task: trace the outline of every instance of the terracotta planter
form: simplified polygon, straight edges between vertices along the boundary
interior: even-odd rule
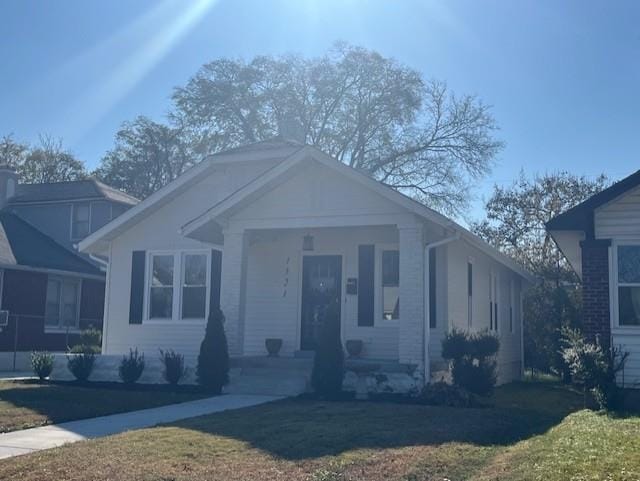
[[[354,358],[360,357],[363,349],[363,340],[347,340],[345,344],[349,357]]]
[[[280,351],[283,343],[282,339],[278,338],[269,338],[265,340],[265,344],[269,357],[278,357]]]

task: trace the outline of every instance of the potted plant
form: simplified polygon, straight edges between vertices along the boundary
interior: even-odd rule
[[[360,357],[363,349],[363,340],[356,340],[352,339],[346,341],[345,346],[350,358],[355,358]]]
[[[282,339],[278,338],[268,338],[265,340],[265,344],[269,357],[278,357],[280,351],[283,343]]]

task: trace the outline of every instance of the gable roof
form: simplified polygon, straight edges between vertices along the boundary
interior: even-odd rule
[[[17,266],[39,269],[55,270],[102,276],[100,269],[62,246],[30,224],[11,212],[4,210],[0,214],[0,264],[6,267]]]
[[[640,185],[640,169],[627,177],[613,184],[609,187],[587,199],[581,203],[551,219],[545,224],[548,231],[587,231],[593,228],[593,211],[597,208],[602,206],[610,202],[634,188]]]
[[[9,199],[8,205],[16,205],[30,203],[70,201],[77,200],[107,200],[128,205],[134,205],[138,203],[138,199],[105,184],[93,178],[74,181],[34,184],[17,184],[15,195]]]
[[[396,190],[382,184],[369,176],[338,161],[315,147],[283,139],[275,139],[227,151],[215,155],[192,168],[180,177],[134,207],[120,217],[80,242],[79,247],[81,251],[86,251],[110,236],[129,221],[156,205],[163,205],[163,201],[201,176],[208,169],[220,162],[258,160],[264,158],[273,158],[272,153],[278,151],[281,162],[205,211],[203,214],[185,223],[181,229],[181,234],[187,234],[205,223],[218,217],[241,203],[255,198],[286,177],[294,168],[310,158],[331,169],[337,170],[340,174],[376,192],[392,202],[423,218],[433,222],[460,235],[460,238],[517,273],[529,281],[533,281],[534,277],[512,259],[496,249],[452,220],[419,202]],[[285,151],[288,155],[282,156]]]

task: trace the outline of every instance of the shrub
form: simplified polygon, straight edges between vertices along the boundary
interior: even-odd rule
[[[122,358],[119,368],[119,378],[126,384],[134,384],[140,377],[145,367],[144,354],[139,354],[137,348],[135,349],[130,349],[129,355]]]
[[[613,410],[622,404],[622,390],[617,386],[616,379],[618,373],[623,369],[629,353],[623,352],[618,348],[605,348],[597,339],[595,343],[587,341],[578,330],[566,328],[562,330],[562,356],[572,375],[573,382],[582,386],[585,392],[590,391],[601,410]]]
[[[100,330],[94,328],[90,328],[82,331],[79,338],[79,342],[70,348],[68,352],[75,353],[89,353],[100,354],[101,350],[102,334]]]
[[[177,385],[186,373],[186,370],[184,362],[184,356],[170,349],[171,350],[164,351],[160,348],[160,358],[163,365],[163,376],[166,381],[173,386]]]
[[[421,404],[437,406],[460,407],[474,407],[480,405],[475,396],[463,388],[440,381],[435,383],[426,385],[416,399]]]
[[[95,359],[95,354],[92,352],[82,352],[84,353],[72,354],[67,354],[67,363],[69,371],[73,374],[76,379],[81,382],[86,382],[91,374],[93,370]]]
[[[477,395],[488,395],[492,392],[497,380],[495,356],[499,349],[500,345],[498,338],[486,331],[473,334],[453,329],[442,341],[442,356],[451,362],[453,384]]]
[[[320,333],[315,353],[311,381],[315,392],[323,396],[334,396],[339,394],[342,390],[342,385],[345,373],[344,362],[344,354],[340,337],[340,309],[338,303],[336,302],[328,306],[325,312],[325,320],[323,328]]]
[[[227,340],[223,325],[224,321],[224,315],[220,309],[212,309],[208,319],[205,335],[200,347],[197,366],[197,377],[198,383],[215,394],[220,394],[224,385],[229,382],[229,360]]]
[[[41,352],[35,351],[31,353],[31,365],[34,372],[41,381],[48,377],[51,373],[53,369],[54,361],[54,357],[51,353],[44,351]]]

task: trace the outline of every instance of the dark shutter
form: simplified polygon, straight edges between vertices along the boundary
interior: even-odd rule
[[[213,310],[220,307],[221,270],[222,252],[218,250],[212,250],[211,257],[210,286],[210,311],[213,312]]]
[[[144,283],[145,273],[146,251],[133,251],[132,256],[131,281],[129,324],[141,324],[143,315]]]
[[[433,248],[429,250],[429,324],[431,329],[437,327],[437,320],[436,316],[437,312],[436,305],[436,252]]]
[[[374,245],[360,245],[358,248],[358,312],[358,326],[374,326],[374,276],[375,250]]]

